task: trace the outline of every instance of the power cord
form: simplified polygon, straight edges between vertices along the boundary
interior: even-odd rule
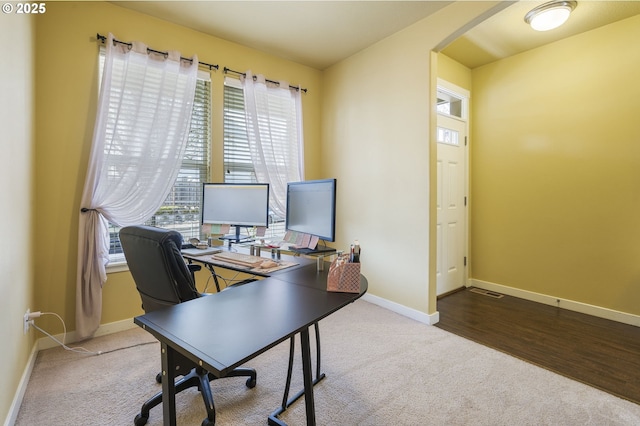
[[[226,278],[216,273],[210,274],[206,281],[203,293],[206,293],[210,283],[213,278],[214,274],[218,279],[224,282],[224,288],[222,289],[230,287],[236,284],[247,280],[245,279],[239,279],[238,276],[246,272],[235,271],[237,272],[230,278]],[[256,275],[252,275],[252,279],[256,277]]]
[[[73,352],[86,354],[91,355],[101,355],[103,351],[94,352],[82,347],[70,347],[65,344],[66,334],[66,326],[61,316],[56,313],[52,312],[34,312],[30,314],[29,324],[36,329],[52,339],[66,350]],[[63,328],[63,333],[62,342],[55,337],[35,324],[35,319],[43,315],[52,315],[57,317],[61,321]]]
[[[213,274],[210,274],[209,277],[208,277],[204,287],[203,293],[206,293],[210,283],[213,277]]]
[[[32,321],[31,326],[49,337],[64,348],[66,350],[73,352],[85,354],[90,355],[101,355],[102,351],[95,352],[87,350],[86,348],[80,347],[69,347],[55,337],[50,334],[36,325]]]
[[[224,279],[225,283],[225,288],[232,287],[237,284],[244,283],[251,281],[255,281],[258,277],[255,275],[251,275],[250,278],[238,278],[238,275],[245,272],[237,272],[233,277],[228,279]]]
[[[66,350],[73,352],[87,355],[96,356],[117,351],[134,347],[157,343],[157,341],[147,342],[106,351],[91,351],[83,347],[70,347],[65,344],[66,334],[66,326],[61,316],[53,312],[31,312],[29,318],[29,324],[33,327],[53,340]],[[35,324],[35,319],[43,315],[54,315],[61,321],[63,328],[63,336],[61,341]]]

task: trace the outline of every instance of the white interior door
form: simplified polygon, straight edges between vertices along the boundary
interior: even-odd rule
[[[467,174],[466,153],[466,130],[467,126],[464,120],[438,113],[437,144],[437,270],[437,296],[465,286],[465,280],[467,228],[466,199],[466,178]]]

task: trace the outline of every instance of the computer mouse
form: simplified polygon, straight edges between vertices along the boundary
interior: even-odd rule
[[[265,269],[271,268],[277,266],[277,263],[273,261],[269,260],[266,260],[260,264],[260,268]]]

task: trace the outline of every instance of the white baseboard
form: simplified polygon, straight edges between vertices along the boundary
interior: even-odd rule
[[[34,345],[33,347],[26,366],[19,383],[5,421],[4,426],[12,426],[14,425],[27,388],[28,383],[37,357],[37,351],[38,353],[37,345]]]
[[[399,314],[428,325],[435,325],[439,320],[439,312],[432,314],[427,314],[405,306],[371,294],[367,293],[361,297],[362,299],[373,304],[377,305]]]
[[[476,287],[515,297],[565,309],[623,323],[635,326],[640,326],[640,316],[622,312],[584,303],[543,294],[528,291],[476,279],[469,279],[469,286]]]

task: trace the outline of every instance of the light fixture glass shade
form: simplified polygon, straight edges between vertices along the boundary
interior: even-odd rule
[[[533,9],[525,15],[525,20],[535,31],[547,31],[558,27],[565,23],[572,11],[577,5],[577,1],[550,1],[552,2],[545,3]]]

